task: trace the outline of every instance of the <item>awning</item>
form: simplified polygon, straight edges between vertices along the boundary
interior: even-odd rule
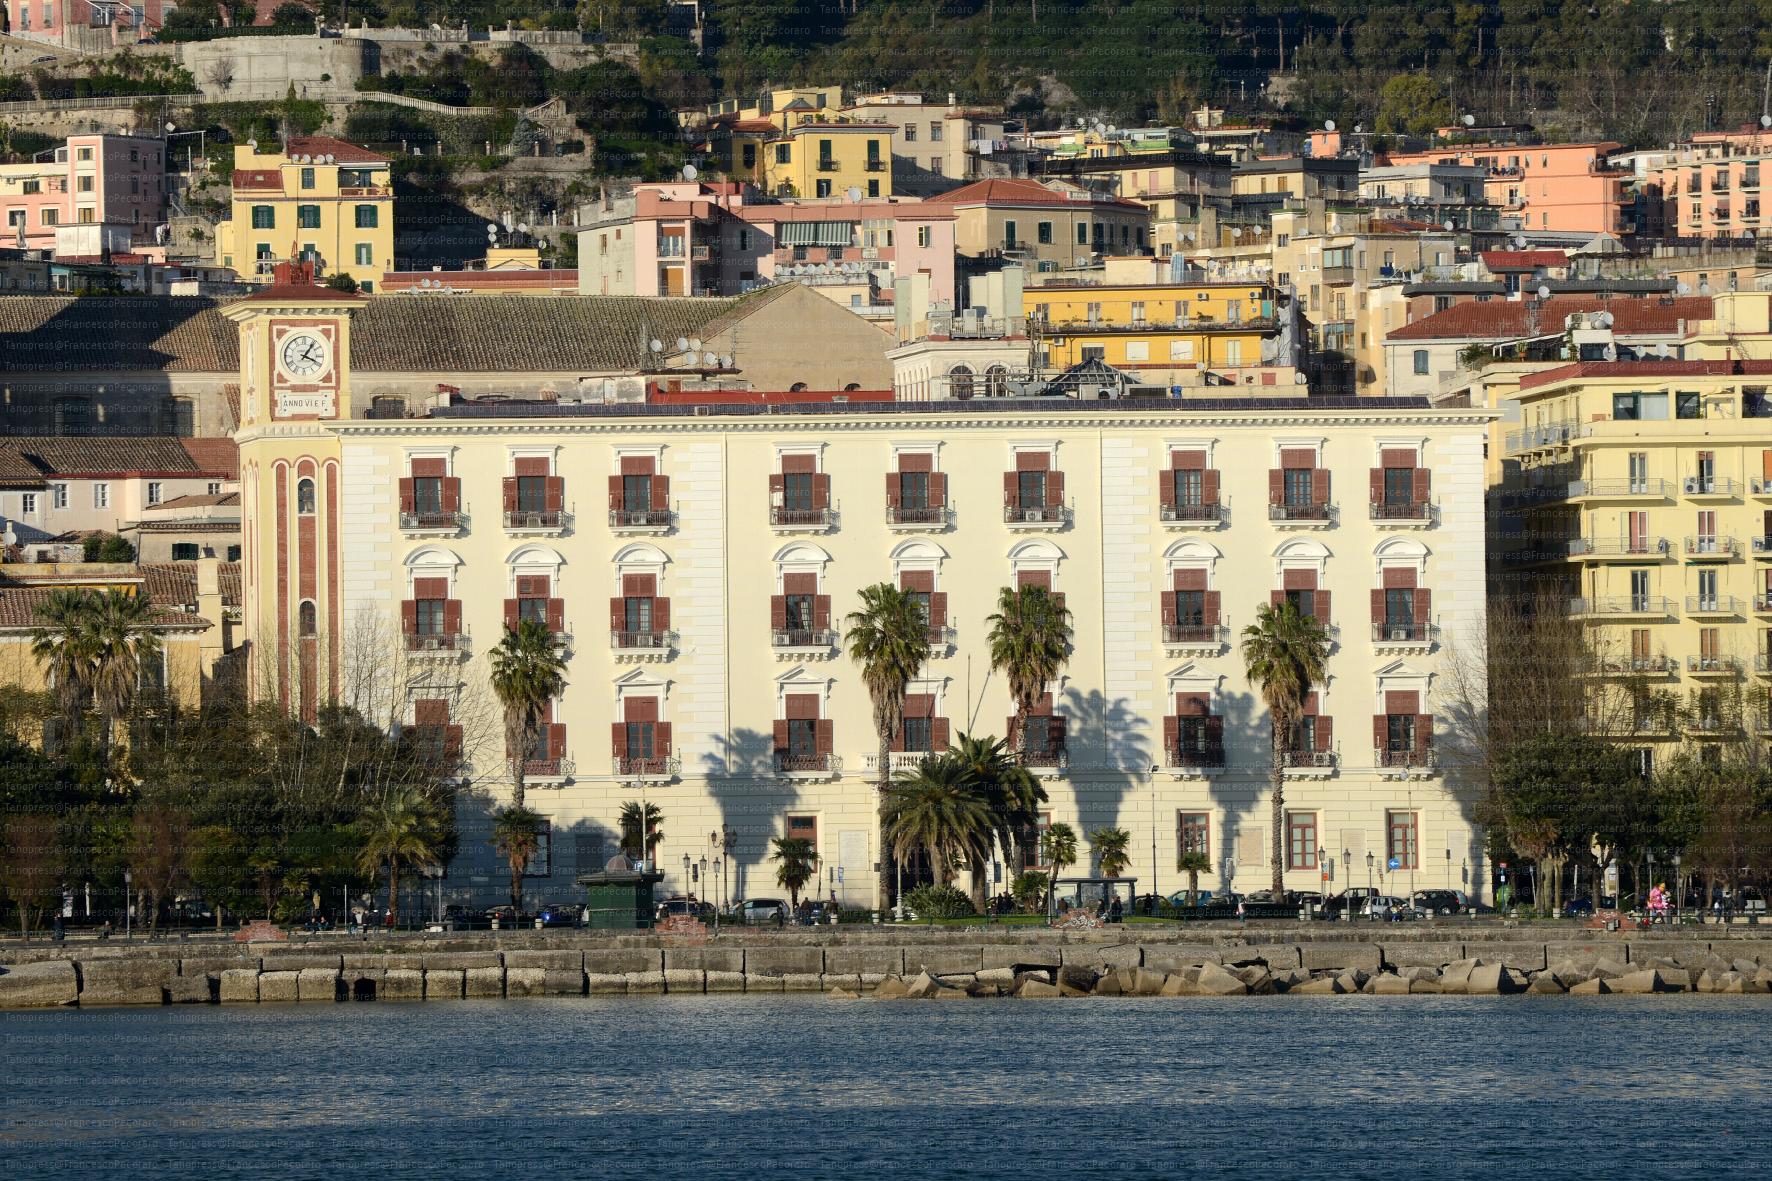
[[[819,221],[815,222],[788,222],[780,226],[778,244],[785,246],[848,246],[852,244],[854,233],[854,223],[843,221]]]

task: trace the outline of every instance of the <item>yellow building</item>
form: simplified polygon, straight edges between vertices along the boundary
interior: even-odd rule
[[[1636,741],[1721,740],[1772,736],[1767,690],[1772,673],[1772,361],[1682,361],[1582,362],[1519,378],[1519,423],[1506,435],[1507,489],[1535,492],[1525,516],[1528,534],[1539,539],[1529,557],[1546,583],[1567,593],[1570,612],[1589,623],[1602,674],[1634,677],[1640,699],[1621,731]],[[1652,698],[1671,694],[1688,711],[1682,728],[1648,707]]]
[[[289,138],[282,151],[236,150],[231,217],[217,227],[217,261],[250,280],[268,281],[276,262],[298,257],[319,262],[321,275],[348,274],[366,291],[374,291],[394,263],[394,201],[389,159],[349,143],[320,135]]]
[[[853,189],[861,196],[879,198],[893,195],[892,143],[900,128],[885,121],[838,112],[842,99],[840,87],[786,89],[769,92],[756,107],[741,107],[733,100],[706,109],[705,147],[722,171],[735,180],[749,181],[773,196],[841,198]]]

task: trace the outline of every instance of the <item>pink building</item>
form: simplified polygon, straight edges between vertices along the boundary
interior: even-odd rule
[[[0,242],[9,247],[19,246],[21,234],[26,248],[55,250],[58,226],[103,225],[127,228],[131,242],[152,243],[156,227],[166,219],[165,168],[165,140],[150,137],[93,134],[72,136],[48,158],[27,163],[0,165],[0,215],[5,233]]]
[[[640,296],[733,295],[757,285],[789,279],[823,285],[844,283],[878,292],[890,292],[895,278],[927,272],[933,298],[952,299],[955,288],[955,211],[941,204],[901,198],[778,201],[759,197],[751,186],[735,183],[682,182],[638,186],[631,200],[599,217],[579,235],[579,293]]]
[[[1733,132],[1710,132],[1693,135],[1691,142],[1671,150],[1654,174],[1662,199],[1667,234],[1678,237],[1736,239],[1762,235],[1764,225],[1772,225],[1772,216],[1762,220],[1761,187],[1762,163],[1772,157],[1772,131],[1752,127]],[[1772,167],[1767,168],[1768,179],[1772,179]]]
[[[150,36],[161,27],[164,18],[176,5],[157,0],[5,0],[11,35],[89,52],[135,41]]]
[[[1606,162],[1622,145],[1610,141],[1569,144],[1539,145],[1490,144],[1449,146],[1420,153],[1389,156],[1389,165],[1426,163],[1486,166],[1485,198],[1505,215],[1518,215],[1525,230],[1622,234],[1631,232],[1625,188],[1630,173],[1609,167]]]

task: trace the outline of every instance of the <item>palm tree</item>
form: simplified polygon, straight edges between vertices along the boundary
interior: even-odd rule
[[[1040,817],[1039,806],[1047,802],[1047,793],[1038,780],[1014,760],[1003,741],[993,737],[975,738],[963,732],[948,753],[969,767],[976,791],[983,796],[993,818],[993,834],[1006,864],[1011,862],[1025,834],[1037,825]],[[973,864],[974,904],[982,911],[984,864],[981,858]]]
[[[1188,889],[1190,905],[1197,904],[1199,875],[1203,872],[1211,872],[1211,859],[1204,853],[1197,850],[1182,853],[1178,859],[1177,869],[1187,873],[1189,884]]]
[[[36,609],[42,624],[33,630],[31,652],[54,686],[59,710],[71,737],[78,728],[83,705],[89,689],[91,674],[91,639],[90,622],[94,595],[85,588],[57,588]]]
[[[653,862],[657,846],[662,842],[662,812],[656,804],[627,801],[621,806],[619,817],[622,850],[637,860]],[[644,811],[645,839],[641,837],[642,821]]]
[[[373,875],[385,864],[388,876],[388,912],[398,919],[398,882],[402,864],[410,868],[426,870],[437,867],[442,836],[437,807],[418,787],[403,785],[365,809],[357,823],[362,842],[357,863],[362,872]]]
[[[863,681],[871,699],[878,747],[877,780],[882,841],[885,846],[886,798],[892,784],[890,749],[902,723],[905,698],[909,683],[919,675],[929,656],[928,618],[920,602],[890,583],[877,583],[860,590],[861,609],[848,615],[849,656],[861,667]],[[877,893],[882,900],[890,897],[891,875],[886,860],[881,859]]]
[[[813,877],[815,870],[815,853],[813,843],[809,838],[783,838],[773,838],[774,853],[771,858],[778,862],[777,883],[790,892],[790,907],[797,909],[799,901],[799,893]]]
[[[1089,841],[1099,860],[1101,873],[1107,878],[1117,878],[1131,864],[1128,852],[1131,835],[1126,829],[1103,827],[1092,831],[1089,835]]]
[[[900,862],[916,849],[927,850],[940,884],[950,885],[957,864],[970,862],[986,853],[995,827],[988,805],[977,789],[966,764],[945,753],[925,760],[914,770],[901,774],[888,791],[883,810],[883,836]]]
[[[1052,680],[1060,674],[1068,658],[1071,635],[1068,608],[1045,588],[1043,587],[1001,588],[997,613],[990,616],[988,640],[992,669],[1004,675],[1016,708],[1018,761],[1025,767],[1029,748],[1028,719]]]
[[[1271,886],[1276,898],[1284,893],[1284,760],[1291,733],[1314,686],[1324,682],[1329,640],[1322,624],[1311,616],[1302,615],[1294,602],[1286,599],[1277,606],[1264,604],[1258,607],[1256,621],[1243,629],[1241,646],[1248,680],[1258,688],[1269,710],[1271,722],[1272,867]]]
[[[88,624],[92,695],[103,719],[102,744],[108,748],[116,721],[129,713],[141,686],[143,670],[160,656],[161,640],[151,627],[153,608],[147,597],[113,589],[92,597]]]
[[[540,814],[525,807],[513,805],[494,812],[492,834],[490,842],[501,856],[505,858],[511,869],[511,900],[513,911],[522,914],[522,877],[527,867],[540,850],[540,836],[546,822]]]
[[[1077,833],[1068,823],[1058,822],[1051,825],[1041,836],[1040,843],[1042,860],[1050,867],[1050,882],[1048,890],[1048,910],[1056,898],[1056,891],[1059,875],[1063,868],[1077,862]]]
[[[549,705],[565,688],[565,661],[562,642],[540,620],[520,619],[514,628],[509,628],[490,654],[492,688],[502,707],[507,753],[512,769],[512,807],[524,808],[524,765],[541,737]]]

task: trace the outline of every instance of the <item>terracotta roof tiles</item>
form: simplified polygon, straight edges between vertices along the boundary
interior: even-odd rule
[[[1573,379],[1593,377],[1667,377],[1761,375],[1772,375],[1772,360],[1635,360],[1637,361],[1578,362],[1524,375],[1520,379],[1520,388],[1524,390]]]
[[[991,205],[1073,207],[1112,206],[1143,211],[1146,207],[1135,202],[1089,193],[1075,199],[1066,196],[1065,191],[1055,189],[1036,181],[1023,179],[991,178],[977,181],[950,191],[925,198],[926,203],[957,205],[987,204]]]
[[[201,475],[204,470],[179,438],[167,436],[78,436],[74,437],[22,437],[0,441],[0,451],[11,451],[44,475],[76,475],[157,473],[187,475]],[[220,440],[231,447],[231,440]]]
[[[1607,311],[1614,316],[1613,332],[1618,336],[1673,334],[1682,323],[1709,319],[1713,313],[1712,298],[1705,296],[1666,298],[1599,298],[1590,295],[1554,296],[1546,301],[1494,300],[1458,304],[1390,332],[1386,342],[1417,340],[1503,340],[1561,332],[1565,317],[1577,312]],[[1531,320],[1536,308],[1536,327]]]

